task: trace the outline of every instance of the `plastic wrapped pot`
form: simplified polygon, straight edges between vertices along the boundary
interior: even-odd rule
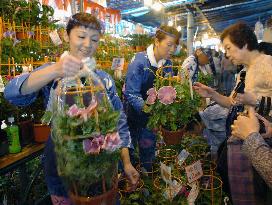
[[[117,128],[120,112],[114,110],[103,84],[99,77],[94,71],[89,58],[85,62],[85,67],[79,75],[73,78],[66,78],[59,81],[53,95],[51,95],[52,101],[52,111],[53,115],[52,128],[52,138],[55,145],[58,172],[72,195],[83,197],[94,197],[102,194],[109,190],[115,189],[115,180],[117,173],[117,164],[120,154],[119,149],[121,142]]]

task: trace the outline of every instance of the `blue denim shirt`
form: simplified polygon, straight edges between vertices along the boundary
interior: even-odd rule
[[[147,96],[146,92],[153,87],[154,80],[155,78],[155,74],[158,68],[151,65],[150,59],[149,58],[147,52],[141,52],[136,54],[136,55],[132,61],[129,65],[126,77],[124,94],[125,100],[124,105],[125,103],[125,109],[128,117],[129,127],[146,127],[148,117],[147,114],[142,111],[144,104],[145,99],[146,100]],[[171,67],[167,67],[169,68],[164,68],[163,73],[164,76],[169,75],[173,75],[173,71]],[[172,62],[169,60],[165,60],[164,66],[172,66]]]
[[[126,99],[133,107],[137,112],[141,112],[142,109],[144,105],[144,103],[146,92],[149,88],[153,87],[153,83],[155,78],[154,73],[156,72],[157,68],[151,66],[150,62],[146,53],[147,52],[139,52],[141,53],[137,53],[135,57],[128,67],[127,76],[126,74],[125,90],[124,94]],[[172,68],[165,68],[164,70],[164,74],[169,72],[171,76],[172,74]],[[172,64],[170,60],[166,60],[164,66],[171,66]]]
[[[95,73],[99,76],[103,83],[106,89],[108,95],[113,106],[117,110],[121,110],[121,114],[118,125],[118,129],[120,137],[123,142],[122,147],[127,147],[131,148],[131,140],[126,117],[125,113],[123,111],[123,106],[121,101],[117,93],[115,85],[113,80],[110,75],[105,72],[101,70],[96,70]],[[28,74],[23,74],[13,79],[9,82],[5,88],[4,93],[4,97],[12,104],[19,106],[25,106],[29,105],[35,101],[37,97],[39,92],[32,93],[27,95],[22,95],[20,90],[22,85],[29,76],[31,74],[27,73]],[[53,80],[52,82],[43,87],[41,91],[44,97],[44,102],[46,106],[47,104],[51,88],[53,85]],[[42,69],[51,64],[51,63],[42,66],[33,71],[34,72],[38,70]]]

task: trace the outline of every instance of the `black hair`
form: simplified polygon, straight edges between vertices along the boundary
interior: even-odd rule
[[[246,23],[242,22],[238,22],[238,23],[232,25],[225,29],[221,35],[220,38],[222,42],[227,37],[229,37],[230,41],[239,48],[242,49],[246,44],[249,51],[255,50],[258,50],[258,43],[257,38],[253,31]]]
[[[176,40],[176,44],[179,44],[179,40],[181,36],[180,32],[178,32],[176,28],[171,26],[163,25],[161,25],[157,30],[155,36],[155,38],[157,38],[159,42],[163,40],[168,35],[174,37]]]
[[[267,55],[272,55],[272,43],[265,42],[261,42],[260,44],[259,42],[259,49],[258,47],[259,52],[261,52]]]
[[[97,30],[101,35],[103,31],[102,26],[98,19],[94,16],[88,13],[77,13],[72,16],[68,22],[68,23],[66,27],[67,34],[69,35],[71,31],[74,27],[84,26],[86,28]]]

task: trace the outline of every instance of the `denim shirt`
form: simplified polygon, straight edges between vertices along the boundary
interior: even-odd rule
[[[150,62],[146,53],[144,52],[139,52],[141,53],[137,53],[135,57],[128,67],[127,76],[126,74],[125,90],[124,94],[126,99],[133,107],[137,112],[141,112],[142,109],[144,105],[144,101],[146,97],[146,92],[149,88],[153,87],[153,85],[155,77],[154,73],[156,72],[157,68],[151,66]],[[167,73],[171,73],[172,76],[172,68],[167,68],[165,69],[164,70],[164,74]],[[171,66],[172,64],[170,60],[166,60],[164,66]]]
[[[144,127],[146,126],[148,118],[147,114],[142,111],[144,104],[145,99],[146,100],[147,96],[146,92],[153,87],[154,80],[155,78],[155,74],[158,68],[152,65],[152,60],[149,59],[147,52],[141,52],[136,54],[136,55],[128,67],[125,84],[125,89],[124,93],[125,101],[124,103],[128,118],[129,126]],[[171,67],[163,69],[163,76],[170,75],[174,75]],[[170,60],[165,60],[163,66],[171,66],[172,64]]]
[[[105,72],[101,70],[96,70],[95,72],[99,77],[102,81],[106,89],[108,95],[113,106],[115,110],[121,110],[120,118],[118,124],[118,130],[120,137],[122,141],[122,146],[120,147],[125,147],[132,148],[131,139],[127,123],[126,115],[123,111],[123,106],[121,101],[117,93],[115,85],[113,80],[110,75]],[[37,97],[39,92],[37,92],[25,95],[21,95],[21,87],[23,83],[27,80],[30,74],[29,73],[23,74],[13,79],[9,82],[5,88],[4,93],[4,97],[12,104],[19,106],[27,106],[34,102]],[[47,104],[50,93],[51,87],[54,86],[54,82],[52,81],[40,90],[44,97],[44,102],[46,106]],[[44,68],[53,63],[48,63],[34,70],[33,72]]]

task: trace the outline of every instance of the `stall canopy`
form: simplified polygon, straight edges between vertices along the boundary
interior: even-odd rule
[[[187,24],[187,14],[189,11],[193,12],[196,26],[200,30],[213,29],[216,33],[220,33],[223,29],[229,25],[241,20],[247,22],[253,28],[258,20],[265,25],[268,19],[270,19],[272,14],[272,0],[196,0],[198,1],[190,0],[153,0],[153,3],[160,2],[163,6],[163,10],[159,11],[155,11],[149,7],[144,7],[144,0],[107,0],[108,7],[121,10],[122,18],[128,20],[144,24],[144,25],[156,27],[163,23],[173,20],[175,25],[186,26]]]

